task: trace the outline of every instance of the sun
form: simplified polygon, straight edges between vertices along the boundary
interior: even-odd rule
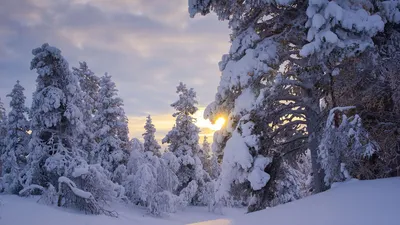
[[[216,131],[221,129],[224,125],[226,121],[224,117],[219,117],[213,125],[208,119],[204,119],[203,115],[204,113],[204,109],[200,109],[194,114],[194,118],[196,119],[196,125],[200,128],[207,128],[213,131]]]
[[[211,124],[210,129],[216,131],[221,129],[225,123],[225,118],[221,117],[219,117],[215,122],[214,124]]]

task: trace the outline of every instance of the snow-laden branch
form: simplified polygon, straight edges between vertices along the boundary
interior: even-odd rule
[[[30,185],[24,188],[20,191],[19,190],[19,195],[21,195],[21,196],[28,192],[29,192],[36,189],[40,190],[42,193],[45,189],[45,188],[39,185],[33,184],[31,185]]]
[[[336,107],[332,108],[329,112],[328,118],[326,124],[326,128],[329,128],[329,125],[330,127],[334,118],[335,112],[340,111],[338,112],[342,112],[347,111],[351,109],[355,109],[357,107],[353,106],[346,106],[344,107]]]
[[[86,199],[94,199],[93,195],[89,192],[84,191],[76,187],[76,185],[73,181],[66,177],[62,176],[58,179],[59,186],[59,190],[61,190],[61,186],[63,183],[67,185],[74,194],[79,197]]]
[[[113,217],[118,217],[118,213],[104,209],[96,200],[93,195],[89,192],[84,191],[78,188],[74,182],[68,178],[63,176],[60,176],[58,180],[59,185],[58,189],[59,193],[59,203],[61,202],[62,194],[62,184],[64,184],[71,190],[74,195],[85,200],[86,205],[83,207],[86,208],[90,213],[97,214],[102,214]]]

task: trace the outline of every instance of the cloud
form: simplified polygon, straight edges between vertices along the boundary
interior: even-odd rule
[[[77,66],[79,61],[86,61],[93,71],[102,76],[106,72],[112,75],[119,91],[119,95],[124,99],[125,109],[130,119],[131,133],[138,134],[143,131],[142,125],[135,125],[143,121],[134,118],[150,115],[170,115],[173,110],[170,105],[177,97],[175,91],[177,85],[181,80],[196,90],[200,105],[204,106],[213,100],[219,80],[218,62],[223,54],[228,52],[229,39],[227,23],[218,22],[215,16],[199,17],[190,20],[187,11],[187,0],[133,0],[63,0],[59,1],[47,0],[4,0],[0,9],[0,97],[4,100],[5,96],[10,90],[18,78],[25,87],[28,104],[35,87],[36,72],[29,70],[32,49],[46,42],[61,49],[64,56],[72,66]],[[161,118],[157,123],[163,124]]]
[[[115,0],[111,1],[107,0],[73,0],[72,2],[75,4],[90,5],[98,8],[106,13],[120,14],[124,14],[143,15],[148,17],[153,20],[164,24],[173,27],[184,27],[187,23],[188,19],[187,6],[187,0],[171,0],[167,1],[161,0],[155,0],[151,1],[145,0]]]

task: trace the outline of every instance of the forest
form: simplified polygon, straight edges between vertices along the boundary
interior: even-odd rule
[[[180,82],[176,88],[177,100],[171,104],[175,124],[159,144],[155,137],[156,129],[150,114],[144,124],[143,143],[137,138],[128,139],[128,119],[125,114],[123,101],[118,95],[118,90],[110,75],[97,76],[85,61],[71,67],[58,48],[46,43],[32,50],[31,70],[37,73],[36,86],[30,108],[26,107],[24,89],[18,80],[6,97],[10,98],[9,112],[0,102],[0,192],[22,196],[40,196],[39,201],[45,204],[74,209],[91,214],[103,214],[118,218],[118,213],[109,207],[109,202],[122,202],[146,208],[149,214],[162,217],[192,206],[207,206],[210,212],[219,212],[225,207],[245,207],[248,213],[291,202],[329,190],[334,184],[354,179],[370,180],[400,176],[400,96],[398,72],[400,68],[400,1],[348,0],[329,1],[325,0],[188,0],[188,17],[206,16],[212,12],[229,24],[231,47],[218,64],[221,74],[214,101],[207,106],[203,117],[213,122],[226,117],[225,125],[213,135],[213,140],[200,140],[200,131],[193,116],[199,109],[195,90]]]

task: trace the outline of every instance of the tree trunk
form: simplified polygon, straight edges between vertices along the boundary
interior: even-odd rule
[[[313,185],[314,189],[313,191],[314,193],[318,193],[324,191],[326,188],[324,182],[324,173],[319,162],[318,161],[318,147],[319,141],[317,135],[315,131],[309,131],[309,147],[311,154],[312,169],[313,175],[313,180],[314,184]]]
[[[318,160],[318,148],[321,135],[322,127],[321,121],[326,121],[321,119],[321,115],[319,105],[319,99],[313,96],[310,89],[307,97],[311,100],[309,106],[306,110],[307,126],[307,131],[309,136],[308,145],[311,155],[312,168],[313,176],[314,188],[313,192],[318,193],[327,189],[324,182],[324,177],[325,175]]]
[[[62,203],[62,197],[63,199],[62,194],[59,194],[57,204],[58,207],[61,207]]]

